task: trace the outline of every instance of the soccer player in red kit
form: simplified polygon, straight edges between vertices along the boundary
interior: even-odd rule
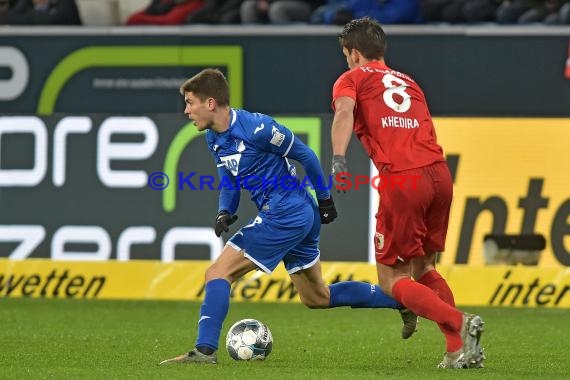
[[[414,176],[418,178],[416,187],[379,187],[380,204],[378,209],[375,239],[377,270],[380,287],[407,308],[417,315],[436,322],[446,338],[446,352],[439,368],[480,368],[485,358],[480,344],[483,322],[479,316],[463,313],[455,307],[453,294],[446,282],[435,269],[436,254],[444,249],[453,191],[451,176],[443,155],[442,148],[438,145],[435,131],[424,94],[416,82],[409,76],[388,67],[385,62],[386,36],[379,23],[368,17],[348,22],[338,37],[350,70],[339,76],[333,88],[333,108],[335,112],[332,127],[332,143],[333,151],[332,174],[334,179],[341,179],[343,172],[348,172],[345,155],[353,131],[361,142],[383,179],[390,181],[391,176]]]

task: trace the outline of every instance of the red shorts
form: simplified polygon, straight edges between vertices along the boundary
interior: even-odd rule
[[[384,185],[378,185],[380,202],[376,219],[376,233],[374,239],[377,263],[392,265],[399,261],[405,262],[416,256],[422,256],[426,253],[439,252],[444,250],[450,210],[453,193],[453,184],[450,172],[446,162],[437,162],[427,166],[394,173],[383,171],[379,174]]]

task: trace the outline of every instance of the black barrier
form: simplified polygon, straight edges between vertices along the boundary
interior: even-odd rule
[[[331,88],[335,80],[347,67],[336,38],[339,28],[216,28],[162,28],[91,30],[87,28],[47,29],[40,31],[12,28],[0,32],[0,68],[7,66],[12,75],[0,81],[0,114],[99,113],[131,114],[180,112],[183,104],[176,92],[180,82],[207,66],[220,67],[233,81],[232,105],[271,114],[301,114],[330,113]],[[387,63],[400,71],[410,73],[424,89],[434,115],[499,116],[570,116],[570,81],[564,77],[570,33],[564,28],[549,28],[433,27],[387,27],[388,42]]]

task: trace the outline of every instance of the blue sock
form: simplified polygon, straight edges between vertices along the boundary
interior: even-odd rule
[[[215,279],[206,283],[205,288],[205,297],[200,310],[200,318],[198,324],[198,336],[196,342],[196,347],[207,347],[213,350],[217,350],[222,325],[228,313],[230,296],[230,283],[224,279]]]
[[[350,306],[353,308],[384,308],[401,309],[402,307],[397,301],[383,292],[378,285],[373,285],[365,282],[353,281],[345,281],[332,284],[329,286],[330,292],[330,308],[345,306]]]

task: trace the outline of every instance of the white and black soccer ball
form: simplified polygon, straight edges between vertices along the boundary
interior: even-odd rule
[[[234,360],[263,360],[271,353],[273,340],[272,335],[268,327],[260,321],[253,319],[243,319],[232,325],[227,334],[226,341],[226,347],[229,354]]]

